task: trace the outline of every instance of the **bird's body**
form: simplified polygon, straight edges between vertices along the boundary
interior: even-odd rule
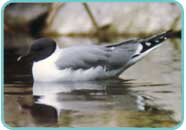
[[[114,49],[112,48],[107,48],[106,46],[86,45],[84,46],[75,46],[64,49],[56,49],[56,50],[52,55],[45,59],[34,63],[33,66],[32,70],[35,81],[51,82],[68,81],[75,81],[103,79],[114,77],[115,77],[121,73],[124,68],[124,66],[118,66],[124,64],[124,59],[122,61],[122,55],[118,55],[118,57],[113,57],[116,55],[113,55]],[[126,51],[120,50],[124,52]],[[110,65],[112,64],[113,66]]]
[[[35,44],[32,46],[31,51],[28,57],[33,60],[33,65],[32,70],[34,81],[39,82],[54,82],[69,81],[90,80],[105,79],[110,78],[117,77],[124,71],[129,67],[134,64],[155,48],[156,48],[162,44],[159,44],[171,36],[170,33],[166,32],[159,35],[144,39],[134,39],[125,41],[117,44],[109,45],[84,45],[74,46],[66,48],[60,49],[58,48],[53,40],[49,39],[43,39],[37,40]]]

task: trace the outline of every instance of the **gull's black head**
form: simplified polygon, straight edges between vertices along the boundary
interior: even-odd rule
[[[41,38],[39,39],[34,41],[30,49],[28,54],[26,56],[22,56],[17,59],[17,61],[22,62],[36,62],[44,59],[48,57],[55,51],[56,47],[56,42],[53,40],[49,38]]]

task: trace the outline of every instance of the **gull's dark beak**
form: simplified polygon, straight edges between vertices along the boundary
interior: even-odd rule
[[[19,56],[17,59],[17,62],[21,62],[23,56]]]
[[[25,63],[32,62],[32,56],[30,55],[26,55],[24,56],[20,56],[17,58],[17,62],[20,63]]]

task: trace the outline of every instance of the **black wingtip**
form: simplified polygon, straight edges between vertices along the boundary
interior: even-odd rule
[[[158,44],[166,40],[166,39],[179,38],[181,39],[181,30],[177,31],[174,31],[171,30],[167,31],[163,33],[153,36],[149,38],[147,38],[145,39],[146,43],[147,41],[155,44]],[[159,42],[154,42],[157,41]]]
[[[168,37],[166,38],[180,38],[181,40],[181,30],[177,31],[174,31],[171,30],[167,31],[165,35]]]
[[[158,45],[164,41],[168,39],[177,38],[181,38],[181,30],[177,31],[175,31],[169,30],[171,31],[167,31],[157,35],[153,36],[149,38],[147,38],[143,40],[142,40],[141,44],[143,47],[142,51],[140,52],[142,53]]]

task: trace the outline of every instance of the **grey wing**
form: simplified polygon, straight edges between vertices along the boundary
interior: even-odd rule
[[[111,54],[109,58],[109,69],[115,69],[123,67],[125,67],[130,60],[132,59],[136,52],[139,46],[139,43],[137,39],[131,39],[133,40],[128,40],[123,42],[117,43],[119,44],[109,45],[103,45],[106,47],[112,50]]]
[[[76,46],[64,49],[60,55],[60,56],[56,62],[57,67],[60,69],[70,68],[75,69],[87,69],[93,67],[100,66],[98,65],[103,66],[107,64],[108,64],[109,54],[107,50],[107,48],[99,46],[93,45],[88,45],[84,46]]]
[[[64,49],[57,61],[56,64],[58,68],[63,69],[68,68],[77,69],[81,68],[82,69],[87,69],[93,67],[99,66],[103,66],[106,67],[106,70],[111,70],[120,68],[126,65],[127,63],[131,58],[134,54],[137,48],[137,42],[134,40],[130,40],[118,44],[110,45],[103,45],[99,46],[95,45],[81,46],[77,46]]]

